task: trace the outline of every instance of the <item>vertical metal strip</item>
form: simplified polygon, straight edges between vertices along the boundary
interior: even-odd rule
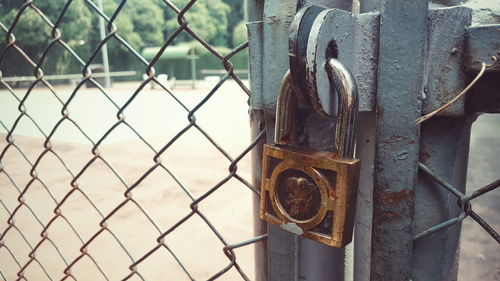
[[[285,1],[273,0],[265,0],[264,5],[263,28],[263,69],[262,74],[263,88],[263,98],[265,119],[267,138],[267,142],[273,142],[274,136],[274,120],[276,100],[281,84],[282,79],[288,68],[288,29],[296,10],[296,0]],[[269,224],[268,229],[268,280],[277,281],[297,281],[297,263],[298,247],[297,242],[298,238],[293,234],[282,230]]]
[[[245,11],[245,18],[250,22],[247,24],[248,30],[249,52],[249,75],[251,91],[250,104],[250,112],[251,138],[254,139],[261,131],[266,129],[264,120],[263,91],[262,87],[263,83],[263,66],[262,62],[263,46],[263,31],[262,27],[263,7],[263,0],[246,0],[244,4],[246,6]],[[268,253],[267,240],[254,245],[255,253],[255,281],[268,281]],[[262,152],[265,140],[261,140],[251,152],[252,162],[252,180],[253,186],[260,188],[261,184]],[[267,223],[260,219],[259,215],[260,211],[260,198],[254,195],[253,202],[254,224],[254,233],[257,236],[267,233]]]
[[[428,1],[400,0],[402,1],[381,1],[380,12],[380,36],[377,105],[377,128],[375,150],[374,192],[371,274],[371,280],[398,281],[411,279],[412,227],[414,208],[414,189],[417,179],[417,165],[419,149],[419,128],[414,121],[421,115],[421,101],[424,72],[423,54],[425,45]]]
[[[358,118],[358,126],[356,158],[362,159],[361,166],[356,213],[356,217],[354,237],[354,281],[363,281],[370,280],[372,225],[373,199],[373,166],[375,150],[375,139],[376,117],[374,112],[360,112]]]
[[[471,17],[471,9],[464,7],[455,7],[443,9],[431,9],[428,13],[428,35],[425,72],[427,76],[424,83],[427,89],[427,97],[422,108],[422,114],[428,113],[442,105],[444,101],[450,100],[462,89],[467,85],[462,61],[466,38],[466,27],[470,25]],[[464,192],[471,122],[475,117],[464,117],[464,100],[455,103],[439,115],[421,124],[419,161],[423,163],[438,175]],[[414,242],[412,256],[412,270],[411,275],[413,280],[440,281],[452,281],[457,279],[460,227],[459,223],[450,227],[445,231],[439,231],[429,236]],[[460,212],[457,202],[457,198],[423,173],[418,173],[418,180],[415,190],[415,204],[413,232],[418,233],[432,226],[457,216]]]
[[[470,133],[472,121],[476,117],[435,117],[421,125],[420,160],[436,174],[454,186],[465,192]],[[453,281],[457,279],[458,268],[459,246],[461,222],[441,231],[437,232],[415,242],[412,255],[412,280],[438,281]],[[415,194],[415,206],[414,233],[418,233],[432,226],[443,222],[452,217],[456,217],[461,211],[457,204],[457,199],[454,195],[431,179],[424,173],[419,173]]]
[[[268,269],[268,253],[267,240],[266,240],[259,243],[255,244],[255,281],[267,281]],[[261,184],[261,177],[263,145],[266,141],[264,139],[251,151],[252,163],[252,182],[254,186],[260,188]],[[254,225],[254,229],[255,237],[267,233],[267,223],[259,218],[260,209],[260,199],[258,196],[254,196],[253,201]],[[252,110],[250,112],[251,130],[252,140],[265,128],[263,110]]]

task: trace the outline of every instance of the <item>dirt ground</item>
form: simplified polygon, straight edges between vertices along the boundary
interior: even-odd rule
[[[77,178],[78,185],[88,198],[78,191],[71,194],[61,208],[62,217],[58,217],[48,229],[48,238],[38,247],[35,257],[54,281],[64,276],[60,273],[81,254],[80,248],[100,230],[99,222],[126,199],[124,194],[126,187],[138,183],[132,192],[133,201],[129,201],[107,220],[107,231],[100,233],[87,247],[88,254],[70,268],[77,280],[105,280],[90,257],[94,258],[109,280],[119,280],[131,273],[129,266],[157,246],[156,238],[191,212],[189,192],[196,198],[209,190],[228,175],[230,162],[197,128],[191,128],[161,155],[162,162],[176,178],[163,169],[157,167],[143,181],[137,182],[154,164],[154,152],[129,128],[122,124],[110,133],[99,147],[100,155],[113,169],[99,159],[94,162]],[[12,256],[23,266],[29,259],[30,247],[35,247],[41,239],[42,224],[47,224],[54,216],[55,203],[41,182],[45,184],[58,203],[71,189],[72,174],[77,176],[93,157],[91,153],[92,145],[72,123],[65,120],[53,134],[52,149],[64,161],[66,168],[52,152],[39,157],[43,151],[43,136],[27,117],[22,117],[15,131],[15,143],[32,164],[38,160],[36,181],[30,174],[31,167],[15,147],[9,147],[2,161],[4,172],[0,173],[0,230],[6,229],[9,215],[19,204],[19,191],[29,186],[22,198],[39,218],[39,223],[26,206],[22,206],[14,217],[15,228],[11,228],[4,237],[5,247],[0,248],[0,272],[6,280],[14,280],[19,268]],[[207,133],[234,159],[250,144],[246,96],[233,81],[225,85],[196,113],[197,123]],[[222,251],[223,244],[202,217],[194,215],[165,238],[165,243],[195,280],[205,280],[229,264],[229,260]],[[125,120],[158,151],[189,123],[186,110],[162,90],[148,88],[141,92],[125,111]],[[252,220],[252,192],[238,180],[232,179],[199,204],[199,209],[228,244],[240,242],[253,237]],[[497,243],[471,220],[467,218],[464,222],[460,266],[460,280],[500,280],[500,253]],[[500,145],[500,120],[489,116],[477,123],[472,140],[471,161],[467,186],[476,187],[487,184],[498,176]],[[68,109],[70,115],[93,142],[97,142],[117,121],[117,109],[96,89],[84,89],[78,92]],[[165,247],[161,247],[138,266],[137,270],[145,280],[190,280],[174,257]],[[26,101],[27,112],[36,120],[43,132],[48,135],[61,117],[61,106],[47,89],[37,88]],[[500,228],[499,211],[500,191],[496,190],[487,196],[474,200],[474,207],[498,232]],[[5,127],[12,128],[18,114],[16,101],[6,90],[0,90],[0,119]],[[213,83],[203,83],[195,90],[184,88],[174,90],[177,97],[190,110],[205,97]],[[139,83],[117,84],[107,92],[119,107],[124,105]],[[249,278],[253,280],[253,246],[246,246],[235,250],[238,262]],[[33,262],[24,270],[27,280],[49,280],[37,262]],[[249,154],[238,163],[238,174],[250,182],[250,159]],[[233,268],[218,280],[240,280],[238,272]],[[56,90],[63,102],[71,95],[71,88],[60,87]],[[5,137],[6,129],[0,124],[0,146],[2,150],[7,144]],[[22,89],[16,92],[20,98],[26,91]],[[185,193],[178,182],[190,191]],[[64,218],[74,226],[73,231]],[[154,223],[148,219],[143,210],[147,213]],[[130,280],[140,280],[137,275]]]

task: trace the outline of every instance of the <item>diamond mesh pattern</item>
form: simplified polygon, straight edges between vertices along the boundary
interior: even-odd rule
[[[259,196],[259,191],[237,170],[241,161],[264,137],[263,131],[235,156],[227,150],[208,132],[213,129],[196,120],[197,113],[219,94],[224,83],[235,83],[247,97],[251,92],[234,72],[230,59],[247,47],[247,42],[224,55],[208,44],[191,29],[184,15],[198,1],[189,1],[185,7],[178,7],[169,1],[162,1],[178,15],[178,28],[171,34],[153,59],[148,61],[120,36],[120,27],[114,22],[127,2],[122,0],[112,15],[105,14],[91,1],[84,1],[92,13],[101,17],[107,22],[108,33],[86,61],[64,39],[59,30],[66,12],[74,1],[68,0],[61,9],[58,19],[54,23],[37,7],[35,1],[27,1],[20,7],[14,20],[9,27],[0,22],[1,31],[5,32],[6,44],[0,55],[0,62],[14,52],[32,67],[35,79],[25,92],[13,88],[0,76],[0,84],[7,90],[2,92],[14,99],[18,107],[17,117],[11,125],[1,119],[0,128],[6,132],[0,155],[0,184],[4,191],[0,197],[0,253],[4,258],[0,265],[0,279],[33,280],[113,280],[118,279],[147,280],[152,266],[144,266],[150,260],[162,264],[155,270],[164,271],[163,280],[178,280],[169,273],[174,268],[182,271],[186,280],[205,279],[212,280],[222,277],[232,270],[243,280],[250,280],[247,273],[251,268],[244,268],[237,260],[236,249],[264,240],[265,236],[228,240],[218,225],[219,219],[206,213],[215,203],[203,205],[209,199],[227,192],[223,187],[235,183],[253,196]],[[220,60],[227,73],[193,106],[188,106],[180,96],[157,79],[154,67],[162,54],[181,32],[187,33]],[[169,152],[190,133],[199,135],[198,141],[210,146],[220,160],[224,158],[228,169],[225,176],[212,185],[194,192],[185,177],[179,177],[169,164]],[[91,64],[95,64],[104,44],[113,40],[119,43],[144,64],[147,78],[136,87],[130,97],[117,102],[116,95],[100,85],[91,70]],[[150,95],[146,87],[153,82],[161,92],[188,120],[183,123],[177,120],[171,121],[182,128],[167,139],[160,140],[157,146],[141,132],[142,128],[126,118],[125,112],[133,108],[142,95]],[[69,95],[62,93],[46,79],[42,68],[52,48],[63,48],[81,67],[82,76]],[[147,166],[135,167],[135,173],[119,169],[107,156],[106,149],[119,130],[124,130],[141,144],[141,150],[146,151],[152,158]],[[29,57],[15,37],[15,28],[21,17],[28,10],[36,12],[52,31],[42,54],[39,58]],[[80,103],[86,83],[96,87],[96,93],[109,108],[107,112],[99,112],[89,108],[83,116],[115,114],[117,119],[102,134],[93,134],[72,111],[75,103]],[[201,235],[202,230],[210,234],[210,239],[218,241],[219,254],[225,255],[228,263],[219,267],[214,265],[206,272],[198,273],[189,260],[197,257],[180,255],[178,250],[191,245],[190,239]],[[181,196],[161,198],[153,202],[145,200],[142,195],[148,180],[159,175],[165,181],[172,182]],[[43,88],[56,105],[49,110],[58,114],[57,123],[48,125],[30,111],[38,103],[30,101],[39,94],[39,88]],[[68,127],[85,142],[90,151],[74,155],[64,152],[64,145],[55,140]],[[20,125],[26,122],[43,137],[38,140],[37,150],[27,147],[25,138],[14,138]],[[122,191],[113,195],[104,188],[97,194],[87,184],[92,177],[96,185],[103,180],[92,175],[97,170]],[[174,222],[168,222],[151,213],[166,213],[170,200],[185,200],[185,211],[177,210],[178,216]],[[201,233],[190,233],[183,245],[169,244],[168,239],[189,223]],[[120,255],[126,258],[127,266],[119,274],[102,265],[116,259],[117,268]],[[133,231],[138,221],[150,228],[149,235],[141,236]],[[128,163],[135,163],[133,151],[123,150],[121,159]],[[47,170],[55,171],[57,177],[64,182],[64,189],[54,185],[53,176]],[[130,250],[131,241],[145,241],[141,250]],[[15,277],[9,277],[8,268],[16,268]],[[156,120],[148,125],[153,126],[170,120]],[[204,247],[198,249],[200,256],[207,257]],[[86,208],[75,211],[75,201]],[[39,209],[51,210],[50,215],[42,215]],[[190,161],[180,155],[174,161]],[[24,170],[15,170],[21,160]],[[43,196],[32,198],[34,190]],[[111,249],[105,255],[99,248]],[[181,174],[200,172],[184,170]],[[66,236],[60,235],[61,229],[65,229]],[[72,157],[80,161],[80,165],[74,163]],[[2,63],[0,70],[10,66]],[[113,221],[117,217],[121,218],[120,223]],[[203,167],[209,172],[214,167]],[[211,264],[211,259],[202,261]],[[191,155],[188,159],[197,159]]]

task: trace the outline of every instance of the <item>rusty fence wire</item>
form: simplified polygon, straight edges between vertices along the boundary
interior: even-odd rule
[[[418,166],[420,171],[428,176],[442,187],[452,194],[457,198],[457,204],[461,211],[457,217],[451,218],[439,224],[430,227],[414,236],[413,241],[418,240],[427,236],[435,232],[446,228],[460,222],[469,216],[475,221],[494,239],[500,244],[500,235],[479,215],[472,209],[471,200],[488,193],[500,187],[500,179],[497,180],[468,194],[465,194],[461,191],[440,177],[424,164],[419,162]]]
[[[0,252],[3,258],[0,262],[0,279],[9,280],[114,280],[113,275],[102,264],[103,257],[96,254],[95,245],[103,245],[99,240],[105,236],[114,245],[106,258],[113,260],[114,256],[125,255],[128,259],[128,268],[120,279],[147,280],[147,272],[142,271],[142,265],[160,251],[169,254],[169,261],[184,272],[183,277],[187,280],[203,279],[213,280],[224,276],[227,272],[236,270],[241,280],[249,280],[251,268],[245,268],[238,263],[236,249],[263,241],[267,236],[243,237],[235,241],[225,239],[225,233],[215,225],[199,204],[215,194],[226,191],[220,189],[230,181],[238,181],[239,187],[259,197],[259,190],[238,173],[238,164],[264,137],[263,131],[238,155],[231,155],[197,120],[196,115],[219,91],[228,80],[233,80],[249,97],[250,91],[234,72],[230,60],[236,54],[247,48],[248,43],[242,44],[226,55],[221,54],[191,29],[185,15],[197,1],[191,0],[183,7],[178,7],[170,1],[164,0],[164,4],[177,14],[178,28],[171,34],[153,59],[149,62],[120,35],[120,26],[114,22],[127,1],[121,0],[113,14],[106,14],[90,0],[84,1],[87,8],[107,22],[107,34],[86,61],[63,38],[60,28],[66,13],[74,1],[68,0],[61,9],[57,19],[54,23],[39,9],[34,1],[27,1],[20,6],[14,20],[10,25],[0,21],[0,26],[4,33],[5,45],[0,55],[1,70],[10,67],[2,62],[14,52],[32,67],[35,79],[22,95],[0,76],[0,85],[16,100],[18,112],[12,126],[0,120],[1,129],[6,133],[0,156],[1,189],[5,192],[15,193],[15,204],[7,202],[5,198],[0,197]],[[226,72],[220,81],[208,91],[202,99],[191,107],[183,103],[176,93],[157,79],[154,67],[162,54],[180,33],[187,33],[221,62]],[[188,184],[184,184],[161,158],[171,147],[182,140],[183,135],[195,130],[218,151],[219,157],[226,160],[228,173],[214,185],[209,186],[200,194],[193,193]],[[161,88],[162,94],[169,96],[187,119],[185,126],[169,139],[165,139],[160,149],[155,148],[125,116],[125,112],[152,82]],[[122,45],[144,65],[147,77],[124,103],[115,102],[114,97],[94,79],[90,65],[96,62],[104,45],[113,40]],[[227,257],[227,265],[212,268],[201,275],[193,273],[195,269],[187,265],[186,257],[178,255],[175,249],[166,240],[185,224],[192,221],[208,229],[213,235],[212,239],[218,240],[220,253]],[[180,219],[168,225],[148,214],[148,205],[135,198],[142,192],[138,187],[157,170],[165,171],[168,176],[189,199],[188,209]],[[101,147],[117,129],[125,126],[153,155],[148,168],[131,183],[107,158]],[[90,83],[94,85],[102,96],[115,108],[116,120],[97,140],[87,132],[72,115],[69,109],[73,103],[78,102],[78,97],[85,85]],[[43,65],[49,57],[49,52],[56,46],[65,50],[81,67],[82,76],[68,97],[61,96],[48,80],[44,78]],[[29,57],[15,37],[15,28],[23,14],[29,10],[33,11],[52,29],[41,57]],[[138,255],[131,252],[125,241],[129,238],[117,234],[116,229],[141,227],[122,219],[127,225],[110,224],[110,220],[119,215],[120,211],[130,205],[136,206],[135,210],[145,219],[156,232],[154,240],[148,241],[149,247]],[[123,186],[121,198],[115,198],[114,205],[104,211],[95,198],[87,193],[87,187],[79,182],[91,168],[98,166],[111,172],[107,175],[114,178]],[[72,126],[87,142],[92,147],[86,156],[74,156],[83,159],[90,158],[75,170],[67,164],[68,160],[59,150],[54,148],[54,138],[64,126]],[[60,111],[59,120],[47,130],[36,117],[31,115],[27,102],[38,87],[47,88],[60,106],[51,110]],[[82,234],[82,229],[88,227],[74,222],[65,212],[66,208],[73,203],[77,193],[80,201],[88,202],[89,210],[81,210],[81,216],[97,215],[91,235]],[[15,137],[18,126],[24,122],[30,122],[43,138],[37,154],[25,148]],[[42,173],[47,158],[55,159],[60,168],[56,171],[67,176],[66,189],[62,194],[55,194],[48,175]],[[54,226],[64,224],[73,237],[78,249],[78,255],[69,255],[61,245]],[[14,174],[19,173],[9,166],[7,159],[12,154],[17,155],[17,160],[28,166],[28,180],[26,184],[19,182]],[[40,187],[48,198],[46,203],[42,198],[27,200],[30,190]],[[19,237],[27,250],[23,252],[10,242],[13,236]],[[46,266],[49,260],[63,263],[62,270],[56,271]],[[52,216],[43,219],[37,210],[43,208],[52,208]],[[31,230],[26,230],[26,225],[37,226],[36,240]],[[78,268],[91,273],[95,276],[80,276]],[[31,219],[27,223],[24,214],[21,218],[19,213],[27,213]],[[169,205],[168,199],[154,203]],[[15,275],[11,274],[8,264],[15,268]],[[52,254],[47,257],[44,253],[49,247]],[[160,266],[159,270],[164,270],[168,281],[169,272]],[[125,155],[126,161],[134,161],[133,157]],[[156,120],[156,122],[168,122],[168,120]],[[202,234],[190,233],[194,237]],[[96,114],[90,110],[86,114]],[[184,243],[189,244],[189,236]]]

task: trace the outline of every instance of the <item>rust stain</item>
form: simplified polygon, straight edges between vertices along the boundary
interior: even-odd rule
[[[329,192],[329,197],[331,198],[335,198],[335,191],[331,190]]]
[[[406,189],[399,192],[387,193],[382,195],[378,197],[377,202],[377,203],[382,204],[388,204],[406,201],[413,197],[414,193],[413,191]]]
[[[395,217],[401,217],[401,215],[397,213],[393,212],[386,212],[385,215],[386,217],[391,219]]]

